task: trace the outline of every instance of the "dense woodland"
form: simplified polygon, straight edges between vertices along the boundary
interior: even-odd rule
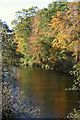
[[[41,9],[40,11],[37,7],[33,7],[28,9],[22,9],[22,11],[17,11],[16,14],[16,19],[12,21],[13,29],[14,30],[10,30],[7,24],[3,22],[2,31],[2,48],[3,70],[5,66],[9,68],[9,66],[29,66],[27,65],[40,67],[46,69],[56,70],[61,72],[70,73],[70,74],[75,76],[74,84],[73,84],[72,88],[69,88],[69,90],[80,90],[80,58],[79,60],[80,52],[79,46],[80,44],[80,25],[79,27],[80,22],[80,18],[79,16],[80,12],[79,8],[80,2],[54,2],[50,4],[49,3],[48,8]]]
[[[52,2],[54,3],[48,5],[48,8],[45,8],[41,10],[40,11],[37,7],[33,7],[26,10],[27,9],[22,9],[22,11],[20,11],[16,12],[16,19],[12,21],[12,24],[14,29],[13,31],[9,30],[8,26],[4,23],[3,24],[3,28],[2,33],[3,35],[2,39],[3,43],[3,67],[4,65],[8,66],[10,65],[17,66],[26,65],[35,66],[47,69],[57,70],[61,72],[69,73],[73,70],[76,70],[78,65],[79,66],[80,65],[79,62],[79,57],[80,53],[79,49],[80,41],[80,32],[79,23],[80,25],[79,16],[79,2]],[[75,74],[78,72],[79,74],[79,70],[77,70],[77,72],[72,73]],[[74,64],[76,69],[73,68]],[[78,85],[80,86],[80,82]]]
[[[20,60],[26,65],[37,66],[39,66],[43,68],[54,68],[60,71],[67,72],[69,72],[71,69],[74,63],[77,63],[79,60],[79,18],[78,3],[65,3],[55,2],[51,4],[49,4],[48,8],[45,8],[39,11],[37,7],[33,7],[31,8],[26,10],[24,9],[21,11],[16,12],[16,20],[15,20],[11,23],[14,24],[15,41],[18,45],[17,46],[17,52],[21,52],[24,56],[24,58]]]

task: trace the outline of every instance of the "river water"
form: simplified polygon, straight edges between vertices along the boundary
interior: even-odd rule
[[[72,112],[74,108],[78,108],[78,105],[79,95],[78,91],[65,91],[65,88],[69,88],[72,84],[72,82],[74,79],[72,76],[65,74],[57,72],[58,71],[45,70],[38,68],[31,67],[27,67],[23,69],[21,69],[17,68],[17,80],[19,84],[20,89],[24,91],[24,95],[28,98],[29,98],[28,101],[31,106],[39,107],[40,111],[39,117],[42,118],[64,118],[66,117],[68,113]],[[27,101],[24,101],[24,105],[25,103]]]

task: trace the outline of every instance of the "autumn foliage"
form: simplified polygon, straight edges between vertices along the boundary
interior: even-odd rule
[[[17,51],[21,52],[24,56],[24,59],[22,60],[24,64],[35,65],[37,65],[48,68],[53,68],[53,66],[58,68],[58,65],[60,70],[65,68],[65,72],[68,67],[69,67],[68,63],[72,66],[69,66],[72,67],[74,62],[78,62],[79,60],[79,18],[78,2],[72,2],[68,3],[62,2],[54,2],[51,4],[49,4],[48,8],[45,8],[41,10],[38,10],[37,7],[33,7],[27,10],[23,9],[22,11],[18,11],[17,14],[17,20],[15,20],[11,23],[15,24],[14,31],[15,29],[15,42],[18,42]],[[61,68],[59,67],[63,66],[63,68]]]
[[[78,7],[78,3],[69,3],[69,10],[65,13],[62,14],[61,11],[58,11],[57,14],[56,14],[53,16],[52,17],[51,23],[49,24],[50,28],[50,32],[49,35],[54,35],[53,44],[53,48],[60,49],[60,50],[73,51],[73,54],[71,54],[76,56],[76,60],[77,60],[79,47],[79,14]]]

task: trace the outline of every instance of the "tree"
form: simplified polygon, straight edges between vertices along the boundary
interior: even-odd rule
[[[64,50],[69,51],[74,51],[75,56],[77,53],[78,44],[79,34],[79,27],[78,29],[79,22],[78,9],[77,11],[78,7],[78,3],[69,3],[69,9],[66,13],[62,14],[61,11],[58,11],[57,14],[56,14],[53,16],[52,17],[51,24],[49,24],[50,26],[50,31],[49,35],[52,35],[53,37],[53,48]]]
[[[20,61],[20,57],[22,56],[20,52],[17,53],[16,51],[17,45],[14,41],[14,32],[13,34],[11,30],[9,30],[9,28],[6,23],[3,23],[2,30],[2,65],[3,69],[5,67],[15,66],[19,66]]]
[[[78,28],[79,22],[79,17],[78,12],[79,14],[78,7],[78,3],[68,3],[69,5],[66,12],[62,13],[63,12],[59,11],[52,16],[52,19],[50,24],[47,25],[51,27],[50,28],[49,36],[51,36],[53,40],[52,42],[53,46],[53,51],[55,54],[55,59],[58,61],[62,61],[63,59],[66,60],[64,59],[71,61],[71,56],[73,56],[75,55],[75,61],[77,61],[78,55],[77,53],[79,49],[78,46],[79,42],[78,44],[79,38],[79,26]],[[72,58],[72,60],[74,60],[73,57]],[[58,66],[60,64],[59,62]]]
[[[35,17],[35,14],[38,8],[37,7],[33,7],[31,8],[30,8],[26,10],[27,9],[22,9],[22,11],[20,11],[16,12],[16,20],[12,21],[12,24],[14,24],[15,37],[15,41],[18,45],[17,44],[17,48],[18,46],[17,51],[21,52],[24,56],[24,60],[23,60],[25,63],[26,65],[26,62],[29,58],[28,54],[26,53],[29,52],[30,48],[30,39],[29,38],[31,34],[32,29],[31,26],[31,19],[34,15]]]

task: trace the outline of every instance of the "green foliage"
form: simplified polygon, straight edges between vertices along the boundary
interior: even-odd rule
[[[73,66],[73,71],[70,71],[71,75],[73,74],[74,75],[76,79],[74,80],[74,84],[72,86],[71,90],[80,90],[80,63],[77,63],[77,64]]]
[[[76,61],[76,64],[79,60],[79,44],[78,46],[79,40],[79,34],[80,34],[78,25],[79,25],[78,15],[77,4],[73,3],[63,2],[57,2],[59,1],[49,4],[48,8],[45,8],[39,11],[37,7],[32,7],[28,9],[22,9],[22,11],[17,11],[16,14],[16,19],[12,21],[12,25],[14,25],[14,34],[9,34],[9,32],[11,32],[6,24],[3,25],[2,34],[2,44],[3,50],[2,48],[3,63],[3,67],[16,66],[23,65],[38,66],[42,68],[49,69],[55,69],[62,72],[69,73],[69,72],[75,76],[74,85],[73,83],[72,88],[67,89],[70,90],[80,90],[80,65],[79,63],[74,66],[73,65]],[[16,99],[16,100],[21,99],[21,101],[17,102],[17,106],[13,111],[12,106],[14,105],[10,106],[14,114],[17,109],[17,107],[21,108],[19,112],[21,114],[24,108],[25,108],[25,112],[27,112],[26,107],[22,104],[21,103],[23,100],[23,95],[22,98],[20,97],[22,92],[20,93],[16,87],[16,93],[12,96],[11,96],[10,92],[14,89],[11,85],[6,87],[7,82],[3,83],[4,87],[4,89],[3,94],[7,101],[12,97]],[[68,118],[75,118],[73,119],[79,118],[80,120],[80,115],[79,117],[80,111],[75,109],[74,110],[72,114],[71,112]],[[17,93],[19,94],[18,98],[16,97]],[[73,66],[73,72],[72,70],[72,66]],[[7,98],[5,96],[6,94]],[[33,112],[35,111],[30,111]]]
[[[13,66],[19,66],[20,62],[20,57],[22,57],[21,53],[20,52],[16,53],[17,45],[14,41],[14,33],[11,32],[11,30],[9,30],[8,26],[5,24],[3,24],[2,31],[2,63],[3,69],[5,67],[9,67],[10,65]]]
[[[74,107],[73,112],[69,113],[67,116],[68,119],[76,120],[80,120],[80,110],[78,110],[75,108]]]
[[[32,29],[32,25],[31,20],[35,15],[38,8],[36,7],[32,7],[30,8],[26,10],[27,9],[22,9],[22,11],[20,11],[16,12],[16,20],[12,21],[13,26],[14,24],[15,36],[15,41],[18,45],[17,44],[17,48],[18,46],[17,51],[22,53],[24,55],[24,59],[25,60],[21,59],[23,65],[24,63],[26,66],[26,63],[28,60],[31,61],[29,60],[31,55],[29,55],[30,53],[30,38],[29,38],[31,34]]]
[[[72,56],[73,52],[67,52],[65,48],[64,50],[60,51],[62,50],[57,50],[57,54],[55,58],[55,69],[57,69],[57,70],[62,72],[69,73],[69,71],[73,70],[72,69],[72,67],[74,63],[73,64],[74,60],[74,56]]]
[[[75,39],[77,32],[73,35],[73,31],[76,31],[74,27],[75,23],[74,24],[75,19],[76,21],[77,15],[74,17],[73,22],[72,24],[71,19],[72,21],[71,15],[72,13],[73,5],[71,2],[71,4],[67,2],[57,2],[59,1],[49,4],[48,8],[45,8],[41,10],[38,10],[37,7],[33,7],[26,10],[27,9],[22,9],[22,11],[20,11],[16,12],[16,20],[15,20],[11,23],[14,24],[15,37],[15,41],[18,45],[17,46],[17,51],[22,53],[24,56],[25,57],[21,59],[22,63],[22,64],[26,65],[37,66],[42,66],[42,68],[47,68],[46,65],[50,66],[48,68],[51,69],[55,67],[58,71],[66,72],[69,73],[69,72],[72,68],[75,55],[77,58],[77,51],[74,44],[75,40],[76,42],[76,46],[78,43],[78,37]],[[75,53],[73,56],[74,50],[72,49],[75,49]],[[78,7],[73,8],[76,10],[77,8]],[[69,28],[70,32],[67,32]],[[70,14],[67,13],[71,13],[71,14]],[[72,33],[70,34],[67,33]]]

